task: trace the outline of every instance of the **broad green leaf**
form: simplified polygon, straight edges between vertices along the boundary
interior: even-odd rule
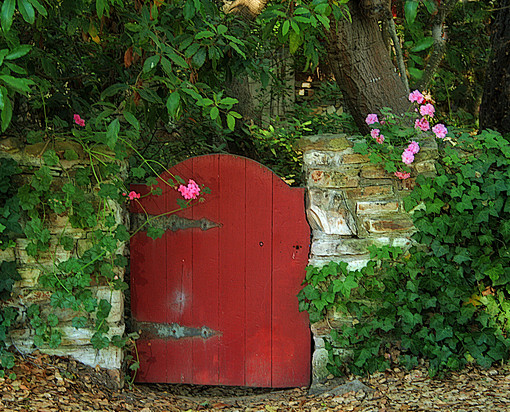
[[[123,115],[126,120],[129,123],[137,130],[141,129],[140,128],[140,124],[138,120],[133,114],[128,111],[124,110]]]
[[[198,68],[202,67],[205,62],[207,53],[206,48],[202,47],[193,55],[192,59],[193,65]]]
[[[106,136],[106,142],[107,146],[113,149],[118,139],[118,134],[120,130],[120,123],[118,119],[119,118],[115,118],[110,124],[107,129]]]
[[[166,105],[168,112],[171,116],[175,118],[177,114],[180,104],[180,96],[179,92],[175,91],[171,93],[167,100]]]
[[[214,33],[208,30],[207,30],[199,32],[195,35],[195,39],[197,40],[205,38],[209,38],[214,36]]]
[[[223,104],[231,106],[238,103],[238,99],[233,98],[229,97],[225,97],[227,98],[223,98],[218,102],[221,104]]]
[[[235,119],[229,112],[227,115],[227,127],[231,130],[233,131],[235,126]]]
[[[0,87],[0,111],[4,109],[4,100],[7,99],[8,99],[7,91],[4,87]]]
[[[218,107],[214,106],[211,108],[210,115],[210,116],[212,120],[216,120],[217,119],[219,115],[219,111]]]
[[[167,56],[175,63],[180,66],[184,68],[189,68],[189,66],[185,60],[181,56],[177,55],[174,51],[171,51],[167,53]]]
[[[23,18],[27,23],[32,24],[35,22],[35,11],[31,3],[27,0],[18,0],[18,9]]]
[[[406,21],[408,25],[412,25],[414,22],[416,18],[418,9],[419,2],[416,0],[406,0],[404,8]]]
[[[282,32],[283,36],[286,36],[288,32],[290,27],[290,23],[289,20],[285,20],[282,27]]]
[[[301,44],[303,43],[303,39],[301,35],[293,31],[293,32],[290,33],[289,38],[289,50],[291,54],[295,54]]]
[[[160,56],[158,55],[153,55],[146,59],[143,66],[143,72],[146,73],[150,71],[155,68],[158,64],[160,60]]]
[[[18,78],[8,75],[0,75],[0,80],[6,84],[8,86],[22,93],[27,93],[31,91],[30,86],[34,84],[33,80],[27,79]]]
[[[103,15],[106,5],[106,3],[105,5],[106,0],[96,0],[96,10],[97,16],[101,19]]]
[[[431,37],[424,37],[424,38],[417,42],[415,46],[411,49],[411,52],[419,52],[424,50],[432,46],[434,42],[433,38]]]
[[[2,123],[1,128],[2,132],[6,132],[5,131],[9,125],[12,117],[12,105],[11,101],[5,93],[4,95],[3,104],[3,108],[1,114],[1,121]],[[1,89],[5,91],[5,89],[4,88],[0,88]]]
[[[410,67],[412,68],[408,68],[408,70],[411,76],[416,79],[421,79],[423,76],[424,72],[425,71],[414,68]]]
[[[5,57],[6,60],[12,60],[16,59],[25,55],[31,50],[33,46],[32,45],[24,44],[10,51]]]
[[[9,31],[13,21],[13,17],[15,9],[15,0],[4,0],[0,11],[0,20],[2,28],[4,32],[8,32]]]
[[[34,7],[39,13],[45,17],[47,17],[48,14],[46,8],[37,0],[28,0]]]
[[[127,90],[129,86],[127,84],[123,83],[116,83],[106,88],[101,94],[101,100],[104,100],[105,97],[109,97],[114,95],[120,92]]]

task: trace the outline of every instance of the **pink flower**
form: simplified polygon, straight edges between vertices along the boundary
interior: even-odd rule
[[[368,114],[365,121],[366,121],[367,125],[372,125],[370,124],[378,123],[379,122],[377,114]]]
[[[410,173],[400,172],[399,173],[398,171],[394,173],[396,177],[397,177],[401,180],[404,180],[410,177]]]
[[[380,134],[380,130],[378,129],[372,129],[370,135],[371,133],[372,138],[374,138],[378,144],[382,144],[384,141],[384,135]]]
[[[126,196],[130,199],[128,200],[140,199],[140,194],[133,191],[132,191],[128,194],[124,192],[123,195],[124,196]]]
[[[430,125],[426,118],[422,117],[421,119],[417,119],[415,122],[415,128],[417,129],[421,129],[422,131],[426,131],[430,129]]]
[[[186,200],[195,199],[199,196],[200,189],[198,185],[197,185],[195,181],[190,179],[187,186],[181,185],[179,186],[178,190],[181,194]]]
[[[408,147],[406,150],[411,152],[413,155],[419,152],[420,150],[419,144],[417,142],[413,141],[408,145]]]
[[[432,129],[432,130],[435,134],[437,138],[443,139],[446,135],[448,132],[447,128],[442,124],[436,124]]]
[[[424,101],[424,97],[422,93],[417,90],[416,90],[411,93],[410,92],[408,99],[409,97],[410,102],[416,102],[419,104],[420,104]]]
[[[84,127],[85,125],[85,120],[81,118],[79,114],[74,114],[74,120],[77,125]]]
[[[410,165],[414,160],[414,154],[410,151],[406,149],[402,154],[402,162],[408,165]]]
[[[431,117],[433,117],[435,112],[435,109],[433,105],[429,103],[420,107],[420,113],[422,116],[426,116],[427,115]]]

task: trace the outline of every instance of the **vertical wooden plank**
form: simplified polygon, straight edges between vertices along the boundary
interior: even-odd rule
[[[246,362],[246,385],[256,387],[271,387],[271,303],[272,235],[272,178],[273,174],[270,170],[255,162],[246,162],[246,241]]]
[[[193,242],[192,231],[188,229],[174,231],[168,230],[167,235],[166,249],[160,251],[166,254],[167,298],[166,317],[166,324],[176,323],[182,326],[191,326],[193,314],[192,278],[193,274]],[[193,363],[192,348],[189,338],[175,339],[171,338],[166,341],[167,382],[178,383],[193,383]],[[179,176],[187,182],[193,175],[193,163],[191,158],[170,169],[172,173]],[[178,206],[176,201],[182,196],[175,189],[167,194],[167,211],[175,210]],[[188,219],[192,218],[192,208],[186,208],[175,215]]]
[[[193,299],[193,316],[192,327],[201,328],[205,326],[220,333],[219,316],[219,253],[218,246],[221,227],[214,227],[204,231],[199,228],[193,229],[193,283],[192,287]],[[206,219],[215,223],[220,224],[219,209],[220,205],[219,188],[219,155],[194,158],[193,177],[198,184],[204,184],[211,190],[210,194],[201,195],[203,202],[196,203],[191,209],[194,220]],[[206,339],[197,337],[192,339],[190,343],[193,350],[193,383],[207,385],[217,385],[219,380],[219,346],[221,339],[220,334]]]
[[[310,234],[309,227],[305,219],[304,202],[304,189],[292,189],[285,185],[281,179],[274,175],[273,180],[273,305],[272,325],[273,329],[272,352],[273,367],[272,374],[272,387],[281,387],[305,386],[310,383],[311,349],[311,339],[307,314],[298,312],[298,304],[297,295],[301,287],[301,283],[305,275],[305,268],[307,263]]]
[[[160,253],[166,242],[165,238],[154,240],[147,237],[146,232],[142,230],[133,236],[130,243],[131,257],[131,306],[134,319],[141,322],[164,322],[166,309],[166,274],[159,269],[161,265],[165,265],[166,255]],[[167,368],[165,363],[166,353],[166,346],[164,342],[153,342],[143,337],[137,341],[137,346],[140,356],[140,367],[136,377],[139,382],[151,381],[158,382],[166,381]],[[166,202],[164,196],[158,197],[150,196],[131,203],[131,212],[144,212],[156,215],[166,210]],[[150,190],[144,185],[132,185],[130,189],[145,195]]]
[[[222,343],[219,349],[219,383],[226,385],[245,385],[245,264],[245,209],[246,205],[245,192],[246,186],[244,169],[245,165],[245,159],[231,156],[220,156],[219,174],[220,182],[220,220],[222,224],[219,241],[219,248],[221,267],[221,274],[219,286],[220,329],[222,333]]]

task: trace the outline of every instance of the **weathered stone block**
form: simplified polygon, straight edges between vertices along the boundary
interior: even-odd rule
[[[391,179],[393,176],[385,170],[382,166],[366,165],[361,170],[360,176],[363,178],[368,179]]]
[[[358,214],[375,214],[394,213],[399,211],[399,202],[395,201],[360,201],[362,202],[357,202],[356,206],[356,210]]]
[[[371,198],[377,199],[380,198],[391,196],[395,193],[392,185],[375,185],[373,186],[364,186],[356,188],[349,188],[344,190],[346,197],[350,199]]]
[[[329,135],[324,135],[306,136],[301,138],[296,144],[297,148],[304,152],[313,150],[328,151],[341,151],[352,147],[353,145],[346,134],[331,134]]]
[[[369,162],[369,158],[367,155],[363,155],[355,153],[351,153],[353,154],[344,154],[342,160],[344,164],[358,164],[367,163]]]
[[[327,234],[344,235],[350,235],[358,233],[355,220],[349,206],[345,200],[341,191],[314,189],[309,189],[307,193],[307,215],[310,226],[315,230],[319,230]]]
[[[360,178],[357,170],[345,170],[340,172],[325,170],[314,170],[310,172],[308,179],[308,187],[340,188],[357,187],[359,184]]]
[[[310,252],[314,256],[322,256],[327,257],[353,255],[366,255],[368,253],[368,247],[375,243],[374,239],[368,238],[363,239],[334,236],[315,236],[314,234]]]
[[[311,152],[306,152],[303,156],[303,161],[305,165],[309,168],[330,167],[334,167],[341,164],[342,155],[337,152],[335,152],[309,151]]]
[[[375,219],[366,219],[363,223],[364,228],[370,233],[381,233],[404,232],[410,232],[414,230],[413,221],[408,217],[403,216],[399,218],[389,219],[385,218]]]

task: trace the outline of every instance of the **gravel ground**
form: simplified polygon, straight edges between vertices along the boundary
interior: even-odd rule
[[[510,411],[510,367],[503,366],[486,370],[471,368],[450,375],[443,379],[430,379],[424,367],[408,371],[397,368],[365,378],[350,377],[346,380],[331,380],[320,393],[311,394],[309,388],[297,388],[278,390],[230,387],[208,387],[192,385],[142,384],[116,389],[106,371],[87,367],[74,360],[37,354],[18,356],[14,379],[0,377],[0,411],[36,411],[40,412],[67,411],[138,411],[142,412],[218,410],[227,411],[261,411],[266,412],[289,411],[445,411],[482,411],[487,412]]]

